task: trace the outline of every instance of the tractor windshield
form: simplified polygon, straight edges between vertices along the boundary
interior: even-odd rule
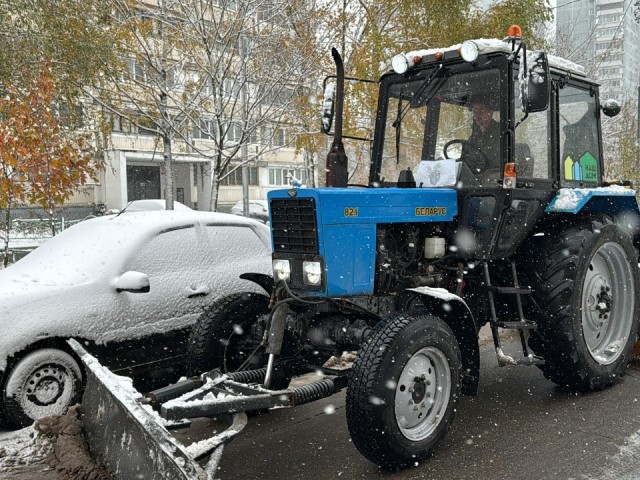
[[[497,185],[502,169],[501,155],[500,70],[496,68],[455,72],[442,67],[424,70],[410,78],[396,77],[388,82],[387,91],[381,93],[387,100],[382,118],[385,122],[377,127],[384,138],[377,144],[378,153],[374,155],[374,171],[371,181],[386,186],[396,186],[403,170],[411,170],[417,187],[428,187],[466,185]]]

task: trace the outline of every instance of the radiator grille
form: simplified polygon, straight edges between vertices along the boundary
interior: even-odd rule
[[[300,253],[319,254],[318,237],[316,218],[315,202],[313,198],[289,198],[287,199],[272,199],[271,204],[271,227],[273,232],[274,252]]]

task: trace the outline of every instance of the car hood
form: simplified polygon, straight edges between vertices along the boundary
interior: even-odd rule
[[[23,308],[28,309],[33,302],[59,294],[70,287],[72,285],[57,284],[50,282],[43,282],[25,275],[18,277],[13,276],[3,277],[0,276],[0,318],[6,321],[8,317],[4,315],[14,308]]]

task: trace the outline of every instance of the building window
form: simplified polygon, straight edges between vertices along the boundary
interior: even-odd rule
[[[236,168],[231,173],[220,181],[221,185],[231,186],[236,185],[242,185],[242,167],[235,165],[230,167],[227,167],[226,171],[233,169],[231,168]],[[249,186],[258,186],[258,168],[253,166],[249,166]]]
[[[193,139],[202,139],[211,140],[215,139],[215,125],[213,120],[201,119],[194,124],[193,133]]]
[[[147,69],[144,64],[135,58],[130,58],[126,60],[127,65],[127,69],[129,76],[129,78],[141,83],[145,83],[147,80]]]
[[[621,9],[624,7],[624,2],[611,2],[613,3],[609,3],[598,5],[596,7],[596,11],[599,12],[605,10],[610,10],[618,8]]]
[[[305,169],[297,168],[276,167],[278,168],[269,168],[269,185],[276,186],[292,186],[294,181],[298,181],[302,184],[306,184],[306,174]]]
[[[237,143],[241,142],[243,135],[242,127],[239,123],[233,122],[229,126],[226,133],[226,137],[227,141]]]

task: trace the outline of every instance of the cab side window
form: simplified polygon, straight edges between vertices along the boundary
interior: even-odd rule
[[[596,98],[587,90],[570,85],[565,85],[559,89],[559,125],[560,147],[560,162],[561,178],[563,182],[598,183],[600,178],[599,165],[599,157],[600,153],[598,137],[598,126]]]
[[[551,144],[549,122],[549,108],[545,111],[530,113],[515,130],[515,146],[514,159],[518,176],[528,178],[549,179],[551,174],[549,145]],[[524,114],[517,105],[516,110],[516,122],[522,121]],[[514,84],[516,89],[515,94],[516,100],[519,96],[519,88],[517,80]]]

